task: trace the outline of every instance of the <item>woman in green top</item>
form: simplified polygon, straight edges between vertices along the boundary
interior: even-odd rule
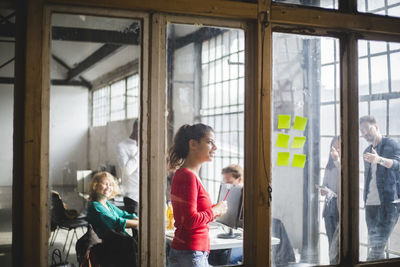
[[[87,220],[92,225],[94,230],[99,237],[103,239],[110,230],[129,236],[125,229],[126,228],[136,228],[139,224],[138,217],[133,213],[129,213],[120,209],[108,201],[118,193],[117,184],[116,186],[115,180],[111,174],[107,172],[100,172],[95,174],[89,187],[89,202],[87,210]]]

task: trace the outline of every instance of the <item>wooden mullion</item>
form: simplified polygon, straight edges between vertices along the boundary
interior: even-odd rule
[[[14,87],[13,140],[13,167],[12,196],[12,252],[19,252],[23,251],[24,245],[24,234],[23,230],[24,224],[24,215],[23,211],[24,203],[24,148],[25,104],[25,77],[26,55],[26,29],[27,23],[26,16],[27,10],[25,5],[21,5],[17,8],[16,19],[16,40],[18,40],[15,44],[15,77],[19,77],[18,79],[14,79]],[[23,258],[17,253],[12,253],[12,266],[23,266]]]
[[[107,8],[117,8],[138,11],[163,12],[193,15],[200,15],[212,17],[243,19],[256,19],[257,15],[257,5],[253,3],[239,2],[219,0],[177,0],[173,1],[157,0],[116,0],[112,1],[106,0],[47,0],[48,3],[53,4],[59,4],[81,6],[91,6]]]
[[[339,11],[342,12],[347,13],[351,13],[355,14],[357,11],[357,0],[339,0]]]
[[[281,25],[292,25],[296,27],[316,27],[339,31],[356,32],[363,35],[372,34],[388,35],[395,39],[400,40],[400,31],[397,30],[400,28],[400,18],[388,17],[378,15],[359,13],[355,14],[343,13],[333,10],[310,8],[278,4],[274,3],[271,8],[271,22],[274,26]]]
[[[258,11],[259,15],[256,25],[252,25],[249,29],[246,36],[246,64],[245,77],[247,77],[246,83],[245,126],[246,131],[245,136],[245,177],[250,177],[254,179],[245,179],[245,209],[244,224],[245,228],[244,251],[244,260],[245,266],[271,266],[270,251],[270,213],[271,209],[269,199],[269,194],[268,189],[271,182],[271,148],[270,144],[271,136],[271,112],[270,107],[271,103],[272,81],[272,32],[271,25],[268,24],[271,1],[259,1],[258,6]]]
[[[166,173],[165,169],[166,141],[166,118],[165,114],[166,108],[166,89],[165,85],[166,77],[166,22],[165,15],[156,14],[151,17],[151,54],[149,88],[149,110],[150,118],[147,129],[148,137],[148,171],[147,202],[146,212],[148,217],[146,226],[148,229],[146,235],[141,239],[147,239],[147,247],[142,246],[142,249],[147,249],[147,252],[143,251],[142,256],[148,255],[146,259],[141,258],[141,266],[164,266],[165,256],[165,224],[164,217],[165,195],[160,193],[166,191]]]
[[[341,70],[340,80],[341,88],[340,100],[341,104],[341,117],[342,157],[341,180],[340,223],[340,253],[341,263],[345,265],[352,266],[358,262],[359,252],[359,185],[358,137],[358,123],[353,123],[358,121],[358,64],[357,41],[353,35],[348,35],[340,40]]]
[[[37,0],[33,1],[27,1],[27,18],[25,75],[25,105],[24,138],[24,181],[23,188],[24,192],[23,219],[23,235],[24,245],[22,254],[23,256],[23,266],[46,266],[48,257],[49,210],[49,158],[48,154],[49,148],[49,85],[50,81],[49,76],[49,39],[50,35],[49,30],[50,24],[49,13],[45,12],[44,5],[42,0]]]

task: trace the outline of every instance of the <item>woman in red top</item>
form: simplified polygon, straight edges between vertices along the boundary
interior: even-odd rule
[[[227,206],[225,201],[220,202],[212,206],[209,194],[206,191],[199,177],[199,173],[202,163],[211,161],[217,148],[215,142],[213,129],[209,126],[200,123],[192,125],[184,125],[179,129],[174,138],[174,144],[169,150],[169,157],[171,168],[181,167],[175,172],[171,186],[171,200],[174,212],[175,228],[176,228],[169,255],[168,262],[170,267],[185,266],[194,266],[199,267],[208,266],[208,257],[210,248],[209,231],[208,223],[213,221],[214,217],[219,216],[226,212]]]

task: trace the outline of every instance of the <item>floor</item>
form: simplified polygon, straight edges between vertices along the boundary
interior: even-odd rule
[[[12,242],[12,213],[11,209],[12,189],[11,187],[0,187],[0,266],[5,267],[10,267],[12,254],[11,246]],[[85,212],[86,208],[86,200],[79,195],[72,187],[53,187],[53,189],[59,192],[63,200],[67,205],[69,209],[75,209],[80,213]],[[70,241],[63,252],[63,248],[68,232],[65,230],[59,230],[53,246],[49,246],[49,266],[51,262],[51,255],[54,249],[56,248],[60,249],[62,255],[62,259],[65,260]],[[68,262],[78,266],[75,249],[76,238],[74,238],[71,247],[67,260]],[[86,229],[77,229],[78,238],[80,237],[85,233]],[[72,230],[69,235],[68,239],[71,240]]]

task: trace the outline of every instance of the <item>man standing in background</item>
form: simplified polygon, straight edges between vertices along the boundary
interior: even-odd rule
[[[385,259],[384,249],[389,238],[398,219],[399,215],[397,204],[392,202],[399,198],[399,194],[397,184],[398,184],[400,153],[400,146],[395,140],[382,136],[374,116],[364,116],[360,118],[360,132],[365,139],[370,145],[363,151],[364,167],[364,192],[363,197],[365,205],[365,214],[368,233],[368,244],[369,248],[367,260]]]
[[[129,137],[123,141],[118,144],[117,151],[117,159],[120,169],[122,173],[122,187],[124,198],[124,205],[127,212],[138,214],[139,192],[139,162],[138,135],[138,119],[136,119],[133,124],[132,131]]]

